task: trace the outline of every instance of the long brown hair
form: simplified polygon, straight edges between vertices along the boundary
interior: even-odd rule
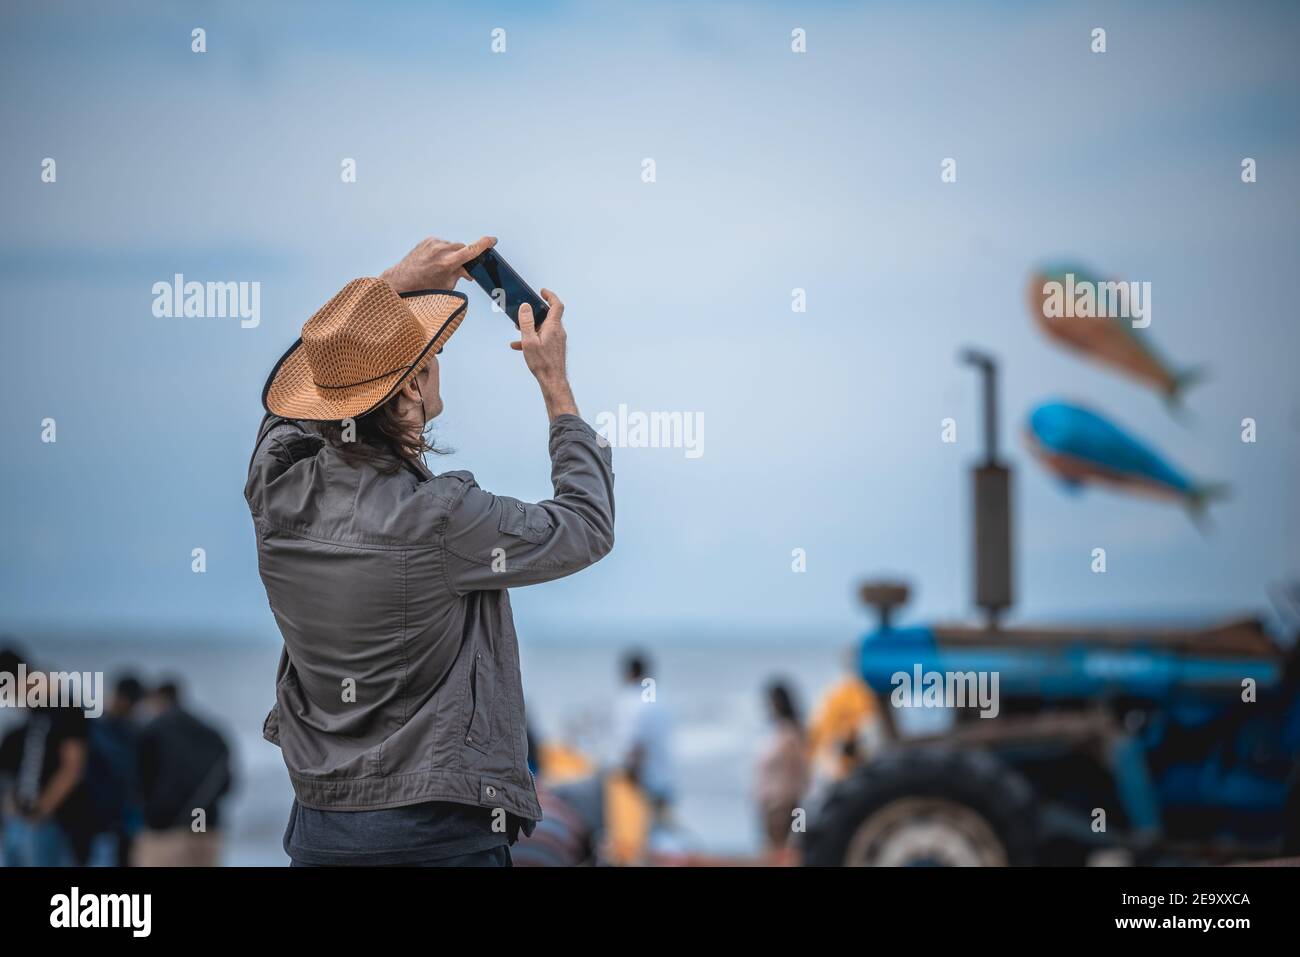
[[[352,420],[315,422],[315,428],[327,443],[339,451],[349,465],[368,464],[388,475],[400,470],[404,463],[421,464],[425,453],[449,454],[452,450],[435,446],[429,440],[429,424],[419,427],[401,417],[397,405],[399,397],[395,395],[386,402],[365,415]],[[349,424],[353,434],[348,436]]]

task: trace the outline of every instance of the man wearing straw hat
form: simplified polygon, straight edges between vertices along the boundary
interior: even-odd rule
[[[507,588],[559,579],[595,563],[612,549],[614,524],[611,453],[579,415],[566,377],[563,303],[543,288],[550,311],[540,331],[527,304],[520,308],[518,349],[541,390],[548,417],[553,498],[535,504],[484,491],[467,471],[432,474],[425,464],[427,424],[440,413],[439,356],[466,314],[466,296],[454,290],[466,263],[496,242],[487,236],[469,246],[428,238],[381,277],[353,279],[304,324],[300,338],[275,365],[262,394],[266,411],[251,459],[245,493],[255,525],[260,573],[285,645],[277,674],[276,703],[264,725],[264,737],[280,747],[296,794],[283,844],[294,865],[507,865],[519,828],[530,834],[541,813],[526,761],[526,734],[517,642]]]

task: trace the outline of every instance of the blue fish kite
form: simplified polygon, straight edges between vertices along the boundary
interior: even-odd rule
[[[1218,483],[1195,483],[1154,451],[1128,435],[1112,423],[1090,410],[1061,402],[1051,402],[1039,406],[1029,415],[1026,438],[1032,452],[1055,474],[1074,490],[1088,481],[1179,500],[1198,515],[1209,502],[1226,496],[1226,486]]]

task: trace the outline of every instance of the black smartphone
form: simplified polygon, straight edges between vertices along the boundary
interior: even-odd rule
[[[546,303],[492,247],[466,264],[464,268],[477,283],[492,299],[496,307],[504,310],[518,328],[519,307],[525,303],[531,305],[536,329],[540,328],[548,313],[549,308]]]

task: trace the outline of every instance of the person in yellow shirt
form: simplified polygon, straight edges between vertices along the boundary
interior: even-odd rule
[[[878,745],[884,729],[877,696],[856,672],[857,656],[855,648],[845,654],[846,672],[822,697],[809,725],[809,742],[818,776],[832,780],[842,779],[854,768],[865,762]]]

